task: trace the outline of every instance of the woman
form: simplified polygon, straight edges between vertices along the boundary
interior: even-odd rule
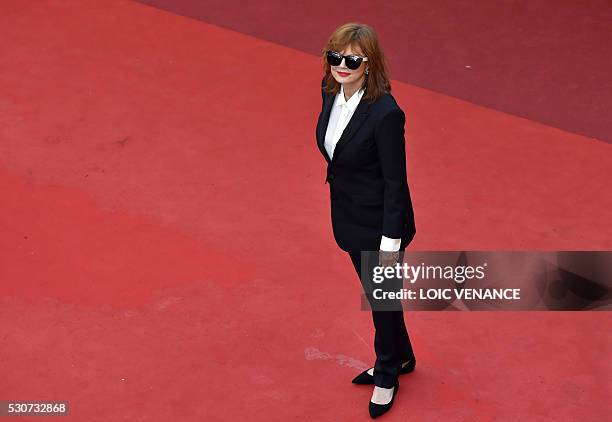
[[[391,265],[402,261],[404,250],[416,233],[411,200],[406,178],[404,126],[405,116],[392,95],[385,60],[376,35],[371,27],[357,23],[347,23],[334,31],[323,51],[325,76],[322,81],[322,109],[317,122],[316,135],[318,147],[327,162],[327,175],[325,183],[329,182],[333,233],[338,246],[348,253],[370,302],[375,330],[374,346],[376,355],[375,365],[357,376],[352,382],[358,384],[375,384],[368,408],[372,417],[380,416],[390,409],[399,386],[398,375],[413,372],[416,362],[404,321],[403,310],[376,310],[371,294],[371,282],[367,275],[362,276],[362,257],[366,269],[371,270],[373,264]],[[374,251],[375,258],[368,258],[367,251]]]

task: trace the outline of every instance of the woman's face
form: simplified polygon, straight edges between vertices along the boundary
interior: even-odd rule
[[[343,59],[339,66],[331,66],[331,73],[337,82],[343,84],[351,84],[357,82],[363,77],[367,64],[364,60],[360,65],[360,67],[354,70],[348,69],[345,64],[345,59]],[[349,45],[343,50],[338,52],[342,55],[359,55],[357,56],[366,57],[359,48]]]

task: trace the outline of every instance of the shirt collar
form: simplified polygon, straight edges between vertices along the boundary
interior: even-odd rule
[[[357,107],[362,97],[364,92],[363,88],[360,89],[346,102],[343,88],[343,84],[341,85],[340,91],[336,100],[336,106],[345,105],[353,112]]]

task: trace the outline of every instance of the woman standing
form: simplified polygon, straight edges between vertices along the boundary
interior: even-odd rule
[[[404,250],[416,233],[412,206],[406,174],[404,127],[405,116],[392,95],[385,59],[376,35],[371,27],[357,23],[347,23],[334,31],[323,51],[325,76],[322,81],[322,108],[316,127],[317,144],[327,163],[326,184],[329,182],[333,233],[338,246],[349,255],[372,307],[372,315],[375,328],[374,346],[376,355],[375,365],[357,376],[352,383],[375,385],[368,409],[373,418],[381,415],[390,409],[399,386],[399,374],[413,372],[416,362],[404,321],[401,305],[390,310],[376,310],[367,274],[362,277],[362,257],[366,268],[371,269],[373,265],[390,265],[402,261]],[[374,251],[376,258],[368,258],[368,251]]]

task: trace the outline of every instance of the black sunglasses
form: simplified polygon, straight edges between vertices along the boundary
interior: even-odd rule
[[[368,61],[367,57],[362,57],[355,55],[346,55],[344,56],[337,52],[330,50],[326,52],[326,59],[328,63],[332,66],[339,66],[342,62],[342,60],[344,57],[346,66],[348,69],[355,70],[360,66],[363,61]]]

